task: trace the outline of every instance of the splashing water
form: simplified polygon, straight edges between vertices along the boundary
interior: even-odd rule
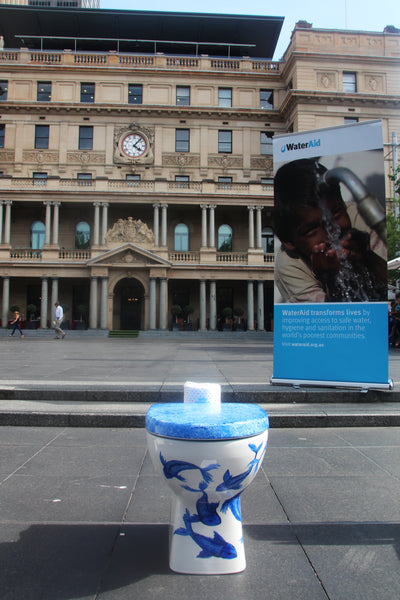
[[[334,218],[324,199],[320,199],[320,205],[322,212],[322,217],[327,234],[329,246],[336,251],[339,262],[339,271],[334,277],[332,288],[330,291],[331,300],[338,302],[367,302],[377,298],[377,294],[370,274],[366,266],[358,263],[357,269],[349,259],[341,244],[342,235],[342,231],[339,225]]]

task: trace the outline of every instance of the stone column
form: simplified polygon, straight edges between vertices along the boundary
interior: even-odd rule
[[[167,328],[167,282],[166,278],[160,278],[160,291],[159,314],[159,326],[161,330],[166,330]]]
[[[249,331],[254,331],[254,294],[253,281],[248,281],[247,288],[248,286],[247,293],[247,327]]]
[[[209,209],[209,244],[210,248],[214,248],[215,246],[215,206],[210,204]]]
[[[6,208],[5,213],[4,237],[4,243],[9,245],[10,244],[11,222],[11,209],[12,201],[8,200],[6,200],[5,204]]]
[[[217,314],[216,291],[216,281],[210,281],[210,305],[209,309],[210,315],[210,330],[215,331],[217,328]]]
[[[94,216],[93,237],[93,245],[98,247],[99,243],[99,224],[100,220],[99,217],[100,203],[95,201],[94,206]]]
[[[108,289],[108,277],[101,277],[101,294],[100,317],[100,329],[107,329],[107,311]]]
[[[206,329],[206,281],[201,279],[200,284],[200,315],[199,330],[201,331],[205,331]]]
[[[159,212],[160,204],[156,203],[157,204],[153,204],[154,211],[153,226],[153,231],[155,240],[154,243],[156,248],[159,247]]]
[[[41,312],[40,329],[47,329],[48,309],[48,280],[46,277],[42,277],[41,296]]]
[[[201,247],[207,247],[207,205],[201,205],[202,213],[202,222],[201,241]]]
[[[60,202],[53,202],[54,209],[53,210],[53,242],[52,242],[54,246],[58,246],[59,242],[59,212]]]
[[[262,249],[262,207],[256,207],[256,248],[258,249]]]
[[[252,206],[248,206],[249,227],[249,236],[248,240],[249,248],[254,248],[254,207]]]
[[[168,205],[163,203],[162,208],[162,214],[161,235],[161,246],[166,248],[167,244],[167,209]]]
[[[258,281],[258,285],[257,306],[257,331],[264,331],[264,281]]]
[[[98,277],[91,277],[90,288],[90,301],[89,324],[90,329],[96,329],[98,321]]]
[[[46,206],[45,219],[45,245],[50,245],[51,233],[51,202],[44,202],[45,208]]]
[[[51,297],[50,319],[52,322],[53,320],[53,315],[55,315],[55,302],[59,300],[58,296],[59,292],[59,279],[57,278],[52,278]]]
[[[156,282],[157,284],[156,278],[150,276],[150,299],[149,322],[149,330],[156,330]]]
[[[0,201],[0,244],[2,244],[3,240],[3,203],[4,202]]]
[[[108,229],[108,208],[109,204],[107,203],[103,203],[102,206],[102,224],[101,239],[100,241],[101,245],[105,245],[107,231]]]
[[[9,302],[10,282],[10,278],[7,276],[3,277],[3,281],[2,302],[2,323],[1,327],[6,329],[8,326],[8,320]]]

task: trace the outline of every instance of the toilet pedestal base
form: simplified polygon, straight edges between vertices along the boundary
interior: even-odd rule
[[[221,516],[221,522],[216,526],[207,526],[196,519],[196,505],[188,506],[188,501],[184,502],[181,498],[175,497],[171,509],[170,544],[169,566],[172,570],[179,573],[205,575],[237,573],[243,571],[246,567],[245,553],[243,540],[242,521],[235,518],[230,511]],[[238,499],[237,505],[240,512],[240,499]]]

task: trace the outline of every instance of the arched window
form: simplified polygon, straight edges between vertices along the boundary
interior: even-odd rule
[[[75,234],[75,249],[88,249],[90,246],[90,227],[87,222],[81,221],[76,225]]]
[[[45,239],[45,226],[43,222],[39,221],[35,221],[31,227],[31,234],[30,245],[32,249],[42,249]]]
[[[273,231],[271,227],[264,227],[262,230],[262,245],[264,253],[273,253],[274,251],[274,235]]]
[[[175,228],[174,237],[174,251],[189,251],[189,230],[188,226],[183,223],[179,223]]]
[[[228,225],[224,224],[219,227],[218,232],[218,251],[225,252],[232,252],[232,228]]]

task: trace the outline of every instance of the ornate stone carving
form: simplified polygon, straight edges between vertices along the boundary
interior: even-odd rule
[[[14,152],[12,151],[8,151],[0,150],[0,161],[3,162],[14,162]]]
[[[215,167],[224,169],[233,168],[242,168],[243,161],[242,157],[237,156],[233,156],[226,154],[219,155],[212,155],[208,157],[208,163],[209,167]]]
[[[70,163],[81,163],[82,165],[93,164],[105,164],[105,154],[98,152],[76,151],[72,151],[67,153],[67,161]]]
[[[366,76],[366,85],[367,89],[374,93],[381,92],[383,91],[383,80],[382,76],[378,75],[373,75],[369,76]]]
[[[162,156],[162,162],[163,166],[175,166],[179,168],[190,167],[198,167],[200,163],[200,159],[199,155],[195,155],[183,153],[178,153],[170,154],[164,153]]]
[[[319,89],[335,89],[336,87],[336,74],[333,72],[317,72],[317,84]]]
[[[23,151],[23,162],[27,163],[31,163],[35,162],[39,164],[52,163],[58,163],[58,152],[44,151]]]
[[[265,170],[268,174],[272,174],[273,172],[273,160],[272,156],[265,156],[261,157],[257,156],[253,156],[252,158],[251,156],[251,169]]]
[[[131,216],[126,219],[119,219],[107,233],[106,236],[106,245],[110,247],[127,242],[133,243],[142,247],[154,247],[154,235],[151,229],[144,223],[140,220],[134,220]]]

